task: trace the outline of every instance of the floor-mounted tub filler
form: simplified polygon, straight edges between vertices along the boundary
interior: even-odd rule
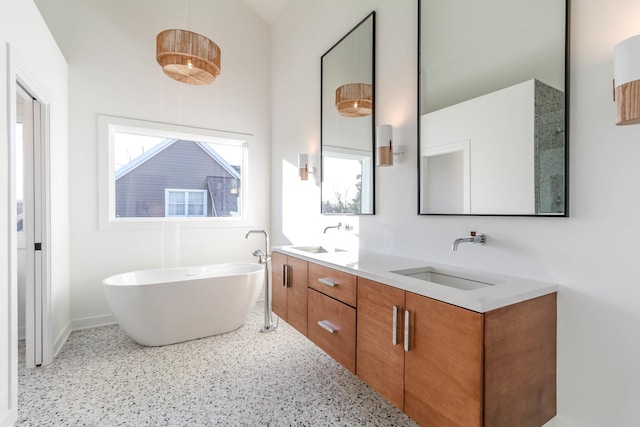
[[[238,328],[244,323],[249,312],[254,306],[260,294],[265,277],[265,265],[246,263],[231,263],[212,265],[135,271],[111,276],[102,281],[108,304],[118,323],[125,333],[138,343],[147,346],[161,346],[229,332]]]

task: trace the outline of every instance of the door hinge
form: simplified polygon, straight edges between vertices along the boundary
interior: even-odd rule
[[[37,251],[41,251],[42,249],[42,243],[38,242],[39,243],[35,243],[35,250]]]

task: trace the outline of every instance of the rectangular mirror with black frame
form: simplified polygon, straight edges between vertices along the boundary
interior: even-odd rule
[[[375,60],[375,12],[372,12],[321,57],[321,214],[361,215],[374,214],[374,172],[375,158],[374,154],[375,80],[374,64]]]
[[[568,113],[567,104],[568,74],[567,69],[569,0],[418,0],[419,30],[418,51],[419,77],[418,162],[419,174],[419,214],[444,215],[568,216]]]

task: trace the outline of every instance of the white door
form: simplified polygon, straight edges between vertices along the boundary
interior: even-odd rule
[[[20,309],[25,309],[26,367],[32,367],[42,365],[44,356],[43,311],[44,284],[43,275],[43,249],[43,220],[44,216],[43,191],[42,124],[43,106],[23,88],[17,84],[16,100],[17,104],[17,125],[22,127],[22,144],[23,160],[22,165],[17,165],[16,176],[16,185],[19,185],[21,170],[22,172],[22,191],[17,189],[17,200],[22,194],[22,225],[24,233],[26,260],[25,283],[25,307]]]

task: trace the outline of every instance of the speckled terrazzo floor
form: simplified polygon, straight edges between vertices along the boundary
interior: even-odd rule
[[[54,362],[46,367],[26,369],[22,360],[19,367],[19,426],[416,426],[413,422],[362,382],[284,322],[280,322],[278,330],[267,334],[258,333],[263,317],[263,307],[259,302],[243,327],[231,333],[163,347],[143,347],[131,340],[116,325],[74,332]]]

